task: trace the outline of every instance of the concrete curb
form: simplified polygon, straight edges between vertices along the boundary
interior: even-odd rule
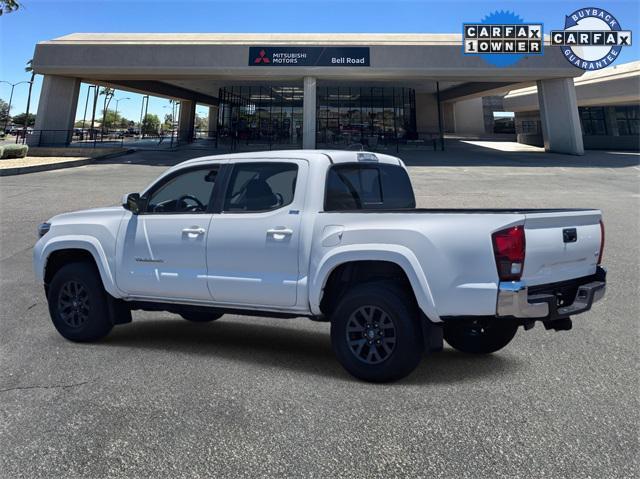
[[[11,168],[0,169],[0,176],[11,176],[46,171],[76,167],[86,165],[101,160],[115,158],[119,156],[123,156],[134,152],[136,150],[128,150],[123,152],[112,153],[96,157],[70,161],[55,163],[37,165]]]

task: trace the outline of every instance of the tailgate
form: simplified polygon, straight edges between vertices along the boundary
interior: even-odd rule
[[[599,210],[576,210],[563,212],[534,212],[525,214],[526,253],[522,278],[528,285],[547,284],[595,274],[600,250],[601,236],[601,230],[600,226],[601,214]]]

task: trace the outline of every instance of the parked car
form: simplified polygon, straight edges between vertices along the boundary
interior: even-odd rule
[[[33,129],[32,127],[28,127],[25,133],[24,127],[19,129],[15,133],[18,138],[22,138],[26,136],[24,135],[32,135],[33,133]]]
[[[370,381],[392,381],[411,373],[426,352],[442,350],[443,338],[455,349],[468,353],[493,353],[509,344],[520,325],[529,330],[537,320],[550,330],[570,330],[572,316],[586,311],[605,294],[605,272],[601,265],[605,234],[599,209],[418,209],[407,171],[399,158],[366,152],[302,150],[236,154],[198,158],[173,166],[140,193],[125,194],[122,205],[57,215],[41,225],[34,251],[35,273],[44,287],[53,324],[62,336],[73,341],[95,341],[107,335],[113,326],[131,321],[131,310],[167,310],[195,322],[214,321],[226,313],[280,317],[302,317],[331,322],[331,342],[338,360],[353,376]]]

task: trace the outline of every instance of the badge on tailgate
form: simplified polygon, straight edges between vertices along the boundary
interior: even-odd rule
[[[564,243],[569,243],[576,242],[577,240],[577,232],[576,228],[566,228],[564,229],[563,230],[563,239]]]

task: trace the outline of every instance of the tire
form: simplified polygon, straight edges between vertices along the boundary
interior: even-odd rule
[[[96,267],[90,263],[79,262],[65,265],[56,272],[49,286],[48,300],[50,315],[53,323],[58,332],[67,339],[78,342],[87,342],[99,340],[108,334],[113,326],[109,313],[107,295]]]
[[[331,317],[331,337],[332,347],[340,363],[350,374],[362,380],[373,382],[389,382],[403,378],[413,371],[419,363],[424,353],[424,343],[418,310],[413,299],[395,283],[385,281],[361,284],[348,291],[340,301]]]
[[[211,322],[216,320],[222,317],[224,315],[221,313],[214,313],[198,311],[184,311],[179,313],[181,317],[191,322]]]
[[[495,352],[505,347],[513,338],[517,331],[518,325],[504,320],[483,319],[472,322],[454,322],[455,320],[445,323],[443,330],[443,335],[446,342],[452,347],[457,350],[465,353],[480,354],[487,354]]]

